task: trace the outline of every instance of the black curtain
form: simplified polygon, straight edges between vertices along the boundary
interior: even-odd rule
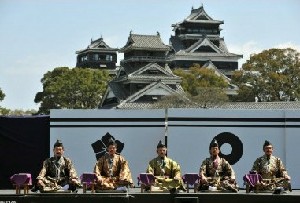
[[[4,117],[0,117],[0,189],[8,189],[13,188],[9,178],[14,174],[19,173],[31,173],[33,180],[36,178],[42,166],[42,161],[49,157],[50,145],[49,147],[50,139],[50,122],[49,124],[50,116],[20,116],[16,117],[6,116]]]

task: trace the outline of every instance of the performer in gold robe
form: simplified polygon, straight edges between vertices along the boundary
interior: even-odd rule
[[[258,190],[274,190],[279,187],[282,187],[285,191],[290,190],[288,191],[292,191],[291,187],[290,180],[291,179],[286,170],[280,158],[276,157],[272,155],[273,151],[273,147],[271,143],[270,142],[266,140],[263,146],[264,155],[256,159],[253,165],[252,170],[254,172],[256,172],[261,175],[263,180],[259,183],[258,184]]]
[[[99,159],[95,165],[94,170],[95,175],[96,174],[97,178],[97,182],[96,189],[103,190],[113,190],[127,186],[134,187],[128,163],[123,156],[116,154],[117,150],[117,145],[114,140],[111,139],[108,144],[107,149],[107,153]]]
[[[34,192],[38,190],[42,192],[48,192],[52,191],[54,192],[59,190],[66,186],[69,186],[66,189],[73,191],[77,191],[76,188],[81,186],[79,179],[78,179],[76,171],[72,162],[69,158],[63,156],[64,152],[64,147],[60,140],[58,140],[54,145],[53,151],[54,155],[53,157],[47,159],[43,162],[43,166],[37,178],[37,185],[31,190]]]
[[[157,146],[157,152],[158,156],[150,161],[148,167],[146,171],[146,173],[150,173],[154,175],[155,176],[155,180],[154,187],[158,187],[161,190],[168,190],[172,193],[176,193],[180,190],[185,190],[181,176],[181,172],[180,165],[175,161],[171,159],[166,156],[167,151],[167,147],[160,141]]]
[[[235,173],[233,169],[229,163],[224,158],[220,158],[219,155],[220,152],[218,144],[216,140],[214,140],[210,143],[209,150],[211,156],[203,161],[200,168],[199,175],[201,179],[200,182],[199,190],[207,190],[211,188],[215,188],[217,190],[226,191],[224,190],[229,190],[234,192],[238,192],[239,189],[237,184],[236,181]]]

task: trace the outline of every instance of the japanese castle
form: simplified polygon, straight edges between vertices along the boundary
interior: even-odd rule
[[[85,49],[77,51],[77,67],[86,67],[109,70],[111,74],[116,76],[109,83],[105,94],[98,108],[149,108],[164,96],[171,95],[176,95],[184,99],[184,92],[180,84],[182,79],[172,73],[172,69],[177,68],[187,69],[197,62],[203,67],[213,69],[217,75],[221,76],[230,85],[226,93],[233,96],[238,88],[230,83],[230,77],[232,72],[238,68],[238,60],[243,56],[229,52],[223,38],[220,35],[222,21],[212,19],[205,11],[203,5],[197,9],[191,8],[191,14],[182,21],[172,25],[174,34],[169,41],[169,45],[164,44],[161,39],[159,31],[153,35],[146,35],[130,33],[126,44],[121,49],[111,48],[104,42],[102,37],[94,41]],[[120,63],[120,67],[116,68],[117,56],[117,52],[124,53],[124,58]]]
[[[184,68],[189,68],[192,64],[197,63],[202,66],[210,60],[216,68],[227,76],[231,77],[230,76],[232,71],[238,69],[238,60],[242,58],[242,55],[235,54],[229,52],[225,43],[224,38],[220,37],[220,31],[222,30],[219,25],[224,24],[224,21],[216,20],[212,19],[205,11],[203,6],[201,6],[197,9],[191,8],[191,14],[182,21],[178,23],[172,25],[175,35],[170,37],[170,46],[173,48],[170,52],[171,68],[177,67]]]

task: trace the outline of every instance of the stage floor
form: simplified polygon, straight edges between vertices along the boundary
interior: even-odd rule
[[[78,193],[32,193],[30,190],[29,194],[24,195],[22,190],[18,196],[14,190],[0,190],[0,203],[38,203],[69,202],[75,203],[79,202],[98,203],[100,202],[111,203],[125,202],[130,203],[199,203],[212,202],[217,203],[221,202],[240,203],[263,203],[270,202],[275,203],[279,202],[286,203],[300,203],[300,190],[294,190],[289,193],[277,195],[269,193],[248,193],[244,190],[241,190],[237,193],[200,192],[196,193],[190,191],[190,193],[182,192],[177,194],[161,193],[141,193],[139,188],[130,188],[128,193],[91,193],[89,190],[87,193],[83,193],[82,189],[79,189]]]

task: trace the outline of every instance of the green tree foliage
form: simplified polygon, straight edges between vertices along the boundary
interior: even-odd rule
[[[252,55],[248,61],[243,65],[241,70],[235,71],[232,77],[232,82],[240,87],[239,94],[233,99],[236,101],[254,101],[256,96],[259,101],[290,101],[299,100],[300,92],[300,64],[299,55],[300,53],[293,49],[288,48],[286,49],[272,49],[266,50],[258,54]]]
[[[0,106],[0,115],[7,115],[8,111],[9,110]],[[1,89],[0,87],[0,102],[5,98],[5,94],[4,93]]]
[[[33,109],[24,110],[22,109],[18,109],[12,110],[4,108],[1,108],[0,106],[0,115],[11,116],[20,116],[29,115],[33,115],[37,114],[37,110]]]
[[[215,106],[228,101],[228,97],[224,90],[228,87],[228,83],[224,79],[223,77],[219,76],[211,69],[205,68],[201,68],[199,64],[195,64],[187,71],[179,68],[174,70],[173,73],[181,77],[183,82],[181,84],[184,90],[189,96],[190,100],[197,104],[196,106],[206,107],[210,107]]]
[[[10,110],[6,108],[0,107],[0,116],[4,116],[2,115],[6,116],[9,115],[10,111]]]
[[[179,68],[174,70],[173,73],[181,77],[182,79],[182,84],[181,84],[185,92],[187,92],[193,96],[197,96],[199,93],[199,87],[204,88],[226,88],[228,85],[224,80],[223,78],[215,74],[214,70],[213,70],[206,68],[201,68],[198,63],[193,65],[193,66],[189,68],[189,72]]]
[[[52,71],[48,71],[41,80],[43,87],[43,92],[38,92],[35,97],[35,103],[41,103],[39,110],[39,113],[49,114],[50,109],[60,109],[64,108],[71,109],[90,109],[97,108],[106,89],[107,83],[110,79],[108,72],[103,70],[98,70],[86,68],[78,68],[58,67]]]
[[[1,89],[0,87],[0,102],[5,98],[5,94],[4,93]]]
[[[215,107],[221,105],[229,100],[229,99],[225,92],[223,88],[215,87],[206,87],[204,88],[200,88],[198,89],[198,93],[196,96],[192,96],[191,99],[192,101],[196,102],[197,105],[203,108],[208,108]]]

